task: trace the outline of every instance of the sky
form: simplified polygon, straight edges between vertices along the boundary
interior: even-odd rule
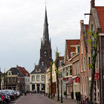
[[[40,51],[41,39],[43,35],[43,28],[45,12],[45,4],[47,5],[47,9],[49,28],[49,37],[51,38],[52,52],[52,56],[53,60],[54,60],[56,48],[58,47],[58,51],[59,51],[61,56],[65,55],[64,54],[65,46],[65,40],[68,39],[80,39],[80,20],[84,20],[86,24],[87,22],[88,24],[88,16],[84,17],[84,13],[89,13],[90,9],[90,0],[47,0],[45,3],[45,0],[0,0],[0,67],[2,72],[9,70],[11,67],[15,67],[18,65],[24,67],[30,72],[35,69],[34,68],[34,64],[38,64],[40,56]],[[103,5],[104,7],[104,0],[96,0],[96,5]]]

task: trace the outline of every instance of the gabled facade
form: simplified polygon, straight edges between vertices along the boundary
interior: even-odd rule
[[[92,52],[91,47],[86,41],[86,40],[91,39],[92,43],[91,43],[92,45],[94,41],[92,37],[90,36],[92,35],[86,35],[85,37],[85,33],[86,34],[88,30],[93,33],[95,34],[98,33],[98,37],[97,52],[95,67],[94,83],[93,92],[93,102],[99,104],[103,104],[104,102],[102,99],[104,99],[104,92],[103,94],[104,85],[102,83],[104,82],[103,77],[103,71],[104,73],[103,64],[104,62],[102,57],[104,56],[103,54],[104,46],[103,48],[104,44],[104,38],[103,40],[104,36],[104,6],[95,6],[95,0],[91,0],[91,7],[89,15],[90,15],[89,18],[89,24],[87,25],[83,23],[85,22],[81,20],[80,24],[81,26],[80,43],[81,43],[80,46],[81,44],[80,53],[80,90],[82,101],[86,97],[91,98],[89,97],[90,95],[91,82],[92,76],[92,70],[89,66],[90,63],[91,65],[91,56]]]
[[[79,55],[80,47],[80,40],[79,39],[75,40],[74,39],[72,40],[66,40],[65,47],[64,63],[64,65],[61,71],[62,72],[63,84],[63,92],[65,93],[66,91],[67,97],[71,97],[71,93],[74,92],[73,85],[74,87],[73,83],[73,79],[74,80],[76,76],[74,78],[73,75],[73,70],[74,72],[73,65],[73,57],[76,57],[76,55]],[[78,59],[79,61],[79,58]]]
[[[95,0],[91,0],[91,8],[90,12],[91,16],[90,14],[89,25],[89,29],[91,32],[98,33],[98,38],[97,53],[96,59],[95,70],[95,78],[97,77],[99,78],[95,79],[94,85],[94,89],[93,93],[94,97],[93,101],[97,103],[103,104],[104,102],[104,83],[103,85],[104,81],[103,77],[104,75],[104,66],[103,68],[104,64],[104,61],[102,57],[104,56],[104,51],[103,53],[104,47],[104,6],[95,6]],[[89,47],[88,50],[88,55],[91,54],[91,51]],[[90,75],[89,77],[89,81],[91,79]],[[89,72],[88,73],[91,71],[89,70],[88,70]]]
[[[23,67],[18,66],[16,67],[20,70],[24,77],[25,83],[25,91],[30,91],[30,75],[28,71]]]
[[[89,83],[88,79],[91,74],[90,73],[92,72],[88,73],[88,59],[91,59],[91,57],[92,56],[88,55],[88,49],[87,36],[85,34],[87,33],[88,29],[88,25],[84,24],[84,22],[82,19],[80,22],[80,29],[81,27],[80,34],[80,53],[79,54],[80,58],[79,62],[80,70],[80,77],[79,75],[80,79],[80,87],[81,99],[85,99],[85,97],[88,97],[90,92],[89,86],[88,82]]]
[[[7,72],[7,80],[6,87],[4,88],[17,90],[23,92],[25,91],[25,79],[23,73],[18,69],[20,68],[14,67],[10,68]]]
[[[64,63],[67,64],[68,60],[74,56],[75,54],[79,53],[80,47],[80,40],[76,40],[72,39],[74,40],[66,40],[65,45],[65,52],[64,59]]]
[[[13,67],[8,70],[7,73],[7,82],[5,84],[5,90],[7,88],[8,89],[12,89],[24,92],[25,91],[30,91],[29,85],[30,83],[29,78],[30,80],[30,75],[28,71],[23,67],[17,66],[18,67]]]

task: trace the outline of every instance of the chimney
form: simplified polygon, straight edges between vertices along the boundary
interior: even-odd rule
[[[91,0],[91,8],[95,8],[95,0]]]

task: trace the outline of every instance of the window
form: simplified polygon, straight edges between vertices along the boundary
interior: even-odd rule
[[[91,24],[91,32],[94,32],[94,26],[95,25]]]
[[[85,56],[83,59],[84,69],[85,72]]]
[[[83,72],[82,67],[82,58],[81,61],[81,72]]]
[[[71,52],[71,57],[73,57],[75,53],[76,52]]]
[[[41,90],[45,90],[45,84],[41,84]]]
[[[81,52],[83,55],[83,42],[81,40]]]
[[[36,81],[40,81],[40,75],[37,75],[36,77]]]
[[[68,76],[68,68],[66,68],[66,76]]]
[[[35,81],[35,75],[32,76],[32,81]]]
[[[90,66],[91,63],[91,58],[89,56],[88,62]],[[89,65],[89,69],[90,71],[90,67]]]
[[[41,62],[41,65],[44,66],[44,62]]]
[[[47,57],[48,53],[45,49],[44,54],[45,57],[46,55]]]
[[[76,53],[79,53],[80,51],[80,46],[78,44],[76,48]]]
[[[36,72],[41,72],[41,69],[36,69]]]
[[[41,81],[45,81],[45,76],[43,75],[41,75]]]
[[[70,66],[70,75],[72,75],[72,66]]]

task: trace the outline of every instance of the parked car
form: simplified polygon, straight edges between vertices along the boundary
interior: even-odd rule
[[[8,102],[6,103],[10,102],[11,98],[10,100],[10,97],[7,92],[1,92],[1,93],[4,97],[5,102]]]
[[[1,99],[1,95],[0,97],[0,104],[3,104],[3,100]]]
[[[4,96],[0,93],[1,103],[1,104],[5,104]]]
[[[14,100],[16,98],[14,92],[11,90],[5,90],[3,91],[8,92],[6,93],[10,96],[11,100]]]

